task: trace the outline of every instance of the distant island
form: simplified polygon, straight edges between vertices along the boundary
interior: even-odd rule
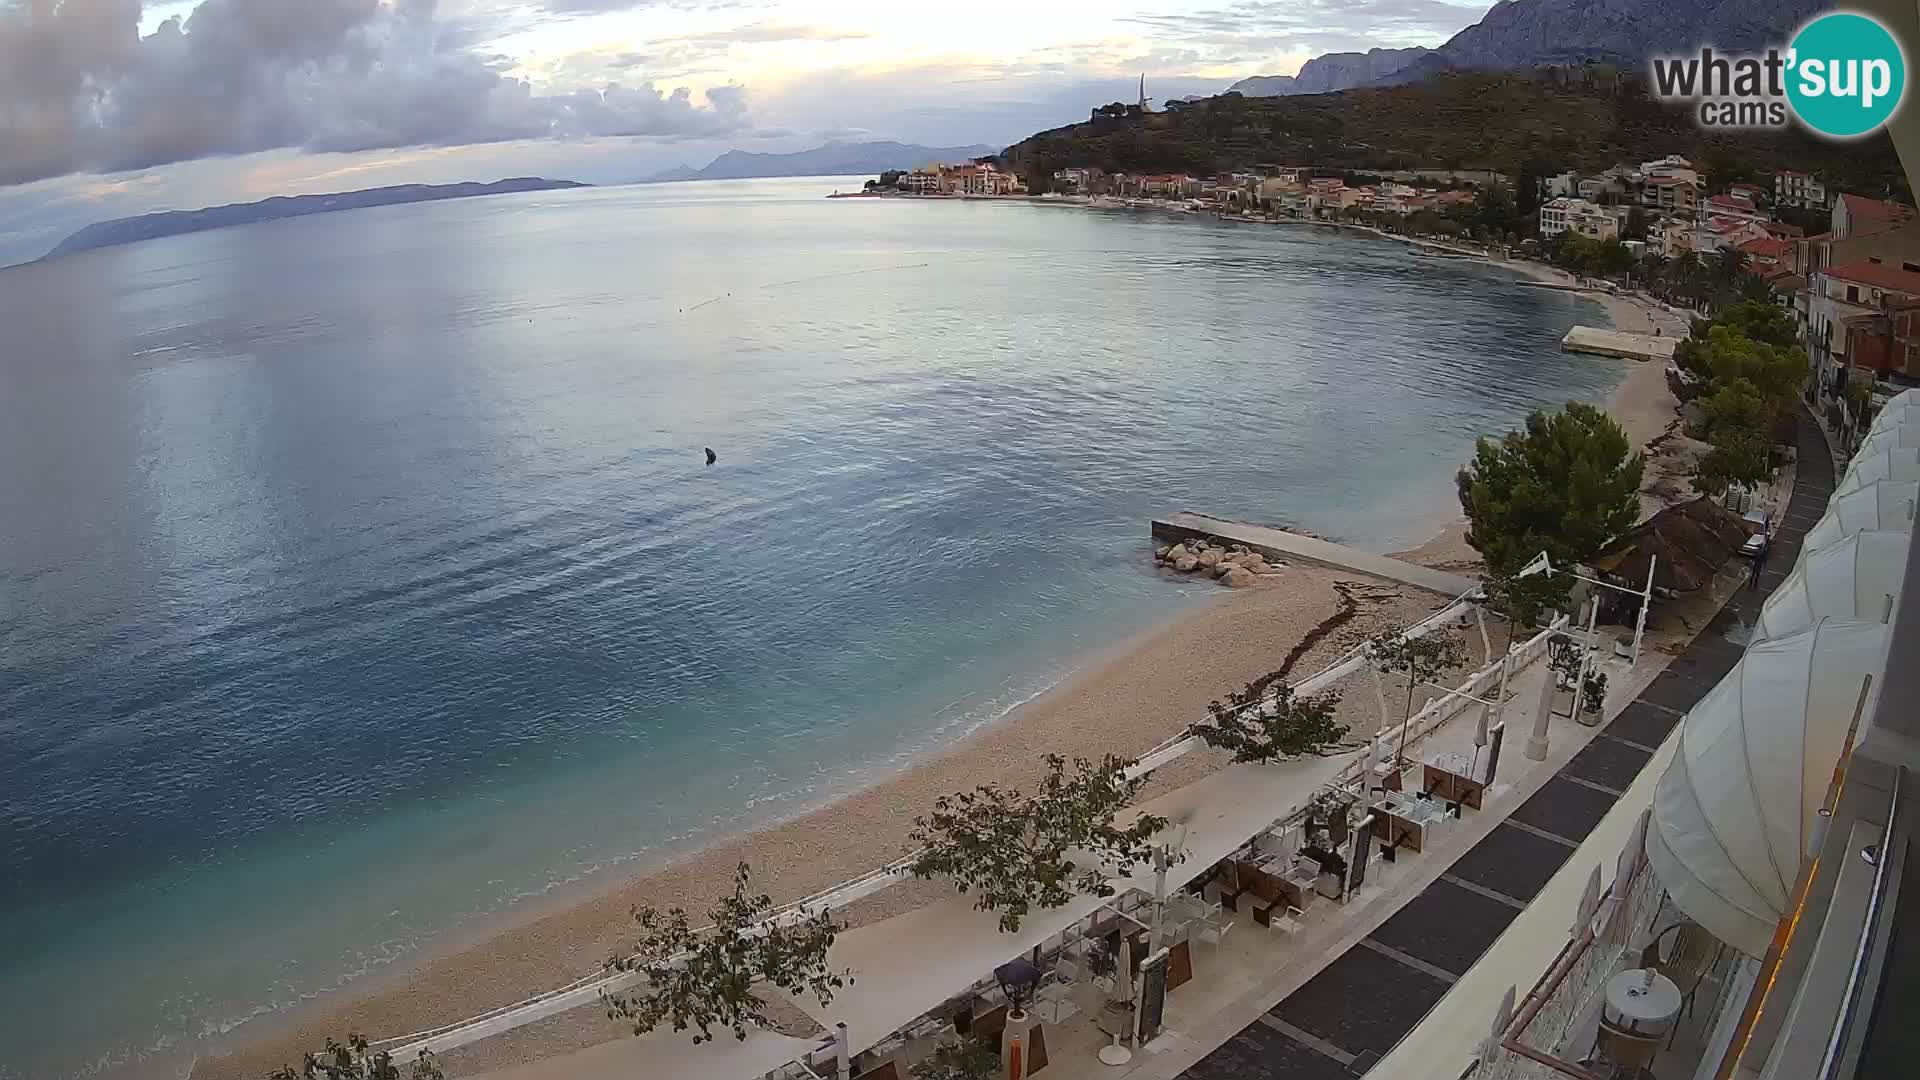
[[[834,141],[808,150],[781,154],[727,151],[699,170],[684,166],[649,175],[638,182],[650,183],[704,180],[876,174],[894,170],[907,170],[934,163],[953,163],[998,154],[999,148],[983,144],[951,147],[932,147],[888,141],[855,143]]]
[[[521,177],[486,183],[469,182],[439,185],[398,185],[338,193],[272,197],[258,201],[183,211],[167,211],[110,220],[89,225],[68,236],[43,257],[47,258],[156,238],[279,219],[360,208],[521,192],[580,188],[592,186],[574,181]]]

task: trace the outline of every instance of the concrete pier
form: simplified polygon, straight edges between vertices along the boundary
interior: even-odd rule
[[[1563,351],[1633,359],[1640,361],[1658,360],[1663,362],[1672,360],[1679,338],[1630,333],[1587,326],[1575,326],[1567,332],[1561,343]]]
[[[1273,560],[1296,560],[1355,572],[1420,588],[1454,599],[1479,584],[1473,579],[1267,526],[1233,521],[1191,512],[1180,512],[1152,521],[1152,536],[1157,540],[1170,543],[1199,538],[1227,544],[1240,544]]]

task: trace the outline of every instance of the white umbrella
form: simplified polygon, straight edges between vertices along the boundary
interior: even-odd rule
[[[1750,646],[1741,660],[1688,714],[1682,724],[1679,747],[1657,785],[1646,845],[1651,868],[1677,908],[1724,943],[1756,958],[1766,951],[1812,845],[1820,809],[1825,805],[1833,771],[1845,752],[1865,678],[1885,671],[1888,628],[1880,623],[1821,621],[1812,629]]]
[[[1845,494],[1877,481],[1890,479],[1898,481],[1920,481],[1920,448],[1889,448],[1884,450],[1857,457],[1853,460],[1835,490],[1836,495]]]
[[[1765,601],[1753,630],[1753,642],[1782,637],[1810,628],[1822,618],[1881,622],[1888,609],[1889,598],[1900,595],[1911,537],[1911,531],[1869,530],[1857,532],[1831,545],[1805,552],[1797,566]]]

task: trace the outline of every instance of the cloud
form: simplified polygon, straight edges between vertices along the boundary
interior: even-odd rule
[[[72,173],[129,170],[205,157],[289,147],[324,152],[603,136],[678,139],[712,137],[750,129],[745,93],[739,86],[710,89],[701,106],[685,88],[663,93],[649,85],[620,82],[562,93],[538,93],[530,82],[501,75],[504,60],[472,51],[472,28],[436,17],[434,0],[204,0],[185,20],[169,19],[145,39],[139,36],[140,0],[33,0],[25,6],[0,7],[0,185]]]
[[[1239,0],[1211,10],[1136,15],[1122,21],[1146,28],[1163,41],[1189,41],[1214,49],[1247,53],[1360,51],[1379,46],[1437,45],[1484,14],[1486,3],[1450,3],[1445,0]],[[1228,62],[1244,57],[1219,57]]]
[[[809,41],[828,42],[864,39],[870,35],[860,31],[840,30],[813,26],[762,22],[734,28],[682,37],[677,40],[722,43],[775,43],[795,41]]]

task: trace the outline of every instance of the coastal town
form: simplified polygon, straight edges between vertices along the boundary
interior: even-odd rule
[[[1590,175],[1572,171],[1523,178],[1534,190],[1522,194],[1515,176],[1486,170],[1418,169],[1375,174],[1271,163],[1214,175],[1108,172],[1093,166],[1055,170],[1037,195],[1017,172],[986,159],[886,173],[869,183],[865,193],[926,198],[1013,198],[1113,210],[1152,210],[1247,222],[1364,226],[1433,245],[1503,260],[1529,259],[1566,268],[1602,288],[1646,290],[1686,311],[1705,311],[1709,297],[1686,280],[1716,274],[1791,312],[1805,346],[1812,383],[1839,430],[1857,432],[1867,403],[1920,384],[1920,233],[1913,206],[1868,194],[1837,190],[1807,171],[1782,170],[1754,180],[1718,180],[1685,156],[1673,154],[1636,164],[1621,163]]]

